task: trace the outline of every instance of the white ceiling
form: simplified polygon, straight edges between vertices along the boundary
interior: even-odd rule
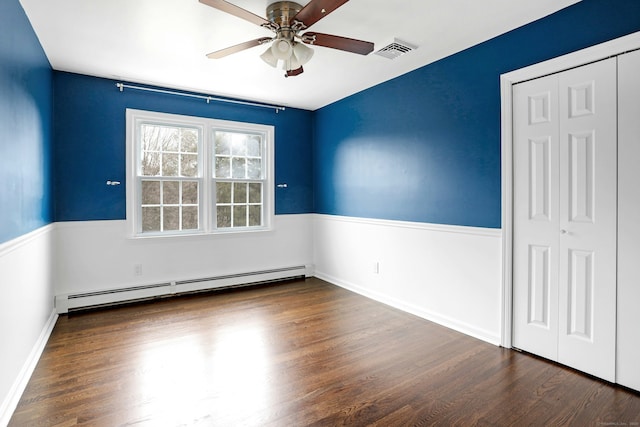
[[[578,2],[574,0],[352,0],[311,27],[310,30],[374,42],[376,51],[392,42],[396,37],[419,47],[393,61],[376,55],[362,56],[322,47],[312,47],[316,52],[301,76],[285,78],[283,70],[271,68],[258,57],[266,49],[263,45],[217,60],[206,59],[206,53],[260,37],[270,37],[272,32],[193,0],[20,0],[54,69],[119,80],[128,81],[313,110],[457,52]],[[268,0],[230,0],[235,4],[264,17]]]

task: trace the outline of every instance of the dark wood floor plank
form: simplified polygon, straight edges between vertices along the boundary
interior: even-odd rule
[[[533,356],[499,348],[365,298],[314,278],[306,280],[170,299],[61,316],[9,425],[13,426],[155,426],[159,425],[230,426],[340,426],[474,425],[482,426],[539,425],[597,425],[640,422],[640,395]]]

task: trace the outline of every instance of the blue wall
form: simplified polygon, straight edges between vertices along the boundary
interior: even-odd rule
[[[125,186],[109,187],[104,184],[107,179],[125,180],[125,108],[133,108],[269,124],[276,126],[276,182],[286,182],[289,188],[276,190],[276,214],[317,213],[498,228],[500,224],[500,125],[499,74],[640,30],[640,0],[585,0],[558,13],[333,104],[314,113],[293,108],[277,114],[270,110],[221,104],[209,104],[179,97],[132,91],[118,92],[114,81],[60,72],[53,72],[18,0],[0,1],[0,243],[55,221],[125,219]]]
[[[116,81],[62,72],[54,72],[55,205],[55,221],[126,219],[125,173],[126,169],[125,158],[125,109],[129,108],[264,124],[275,125],[275,178],[277,183],[288,183],[288,188],[277,188],[275,195],[275,214],[311,213],[313,208],[311,163],[312,147],[312,112],[289,108],[276,114],[275,110],[213,102],[209,104],[202,100],[126,89],[121,93],[115,86]],[[105,186],[106,180],[117,180],[123,183],[119,186]]]
[[[28,20],[18,0],[1,0],[0,5],[0,244],[36,229],[51,222],[51,165],[52,73],[50,65]]]
[[[400,77],[337,102],[317,111],[315,119],[314,159],[315,209],[318,213],[350,216],[496,228],[501,226],[500,127],[500,74],[640,30],[640,0],[584,0],[579,3],[540,20]]]

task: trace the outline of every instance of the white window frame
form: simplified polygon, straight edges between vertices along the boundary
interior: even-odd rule
[[[272,229],[274,212],[274,126],[239,122],[132,109],[126,109],[126,197],[127,227],[129,236],[133,238],[155,238],[223,234],[227,235],[239,233],[268,231]],[[196,178],[187,178],[187,180],[199,180],[199,229],[195,230],[152,232],[142,232],[141,207],[141,180],[138,168],[141,152],[140,139],[136,131],[145,123],[196,128],[202,137],[198,148],[199,174]],[[216,195],[215,180],[213,175],[215,158],[213,135],[216,130],[220,131],[241,132],[260,134],[263,138],[263,166],[264,170],[263,185],[262,226],[235,227],[218,229],[216,225]],[[181,180],[186,178],[176,178]]]

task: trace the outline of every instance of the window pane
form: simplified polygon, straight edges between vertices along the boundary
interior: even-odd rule
[[[180,182],[176,181],[164,181],[163,184],[163,204],[179,204],[179,190]]]
[[[247,203],[247,184],[245,183],[234,183],[234,192],[233,199],[234,203]]]
[[[160,181],[142,181],[142,205],[156,204],[160,204]]]
[[[142,207],[142,231],[145,232],[160,231],[160,207]]]
[[[147,124],[141,126],[141,135],[142,149],[150,151],[162,151],[162,139],[163,127],[161,126]]]
[[[215,132],[215,153],[218,155],[231,155],[230,148],[230,135],[225,132]]]
[[[246,156],[247,150],[246,135],[242,134],[232,134],[232,155],[237,156]]]
[[[178,176],[178,164],[179,154],[171,154],[163,153],[162,158],[162,170],[161,174],[164,176]]]
[[[226,157],[216,157],[215,162],[216,163],[215,168],[215,177],[220,178],[230,178],[230,158]]]
[[[226,228],[231,227],[231,206],[217,206],[217,228]]]
[[[142,171],[142,175],[147,176],[158,176],[160,173],[160,152],[146,152],[146,151],[142,153],[141,167]]]
[[[179,215],[180,207],[163,207],[163,228],[166,232],[166,230],[179,230]]]
[[[261,177],[261,160],[259,159],[247,159],[247,177],[250,179],[260,179]]]
[[[244,158],[233,158],[232,165],[233,174],[232,172],[232,178],[237,178],[242,179],[246,177],[246,159]]]
[[[197,130],[193,129],[182,129],[181,138],[181,152],[197,153],[198,149],[198,134]]]
[[[245,205],[243,206],[234,206],[233,209],[233,226],[236,227],[245,227],[247,224],[247,217],[246,219],[247,211],[247,206]]]
[[[250,183],[249,186],[249,203],[261,203],[262,201],[262,184],[260,183]]]
[[[249,206],[249,226],[261,226],[262,224],[261,217],[261,213],[262,211],[261,206]]]
[[[251,135],[253,136],[250,136],[247,142],[247,156],[258,157],[262,156],[261,155],[261,137],[256,135]]]
[[[183,154],[179,157],[181,157],[181,176],[186,177],[194,177],[198,175],[198,171],[197,154]]]
[[[192,182],[188,181],[182,183],[182,204],[198,204],[198,182]]]
[[[198,229],[198,207],[195,206],[191,207],[182,207],[182,229],[187,230],[191,230]]]
[[[179,129],[175,128],[163,127],[158,127],[160,130],[158,137],[161,143],[162,151],[168,151],[177,152],[179,148]]]
[[[218,182],[216,186],[216,202],[220,204],[227,203],[231,203],[231,192],[232,184],[228,182]]]

